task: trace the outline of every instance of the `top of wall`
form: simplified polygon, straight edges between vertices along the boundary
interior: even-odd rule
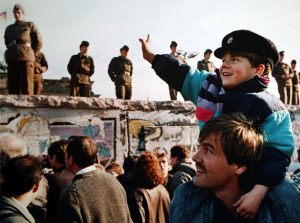
[[[76,109],[111,109],[130,110],[134,111],[139,110],[144,111],[167,110],[190,111],[195,111],[195,106],[191,102],[169,101],[155,101],[127,100],[123,100],[108,98],[98,98],[94,97],[90,98],[84,97],[74,97],[68,96],[64,97],[56,96],[48,96],[44,95],[38,96],[16,95],[0,95],[0,107],[19,108],[65,108]]]

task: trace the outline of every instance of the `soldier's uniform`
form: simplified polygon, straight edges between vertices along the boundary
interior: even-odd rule
[[[48,69],[48,64],[46,59],[44,55],[41,51],[37,51],[39,52],[35,53],[34,74],[34,94],[36,95],[40,95],[43,89],[43,78],[42,73],[46,72]]]
[[[176,89],[173,88],[169,85],[168,84],[169,89],[169,93],[171,101],[172,100],[177,100],[177,93],[178,93]],[[170,54],[175,57],[176,57],[179,62],[185,64],[187,64],[186,60],[181,56],[177,53],[173,54],[173,53]]]
[[[15,23],[10,25],[6,28],[4,38],[7,49],[5,53],[5,58],[8,65],[8,74],[7,85],[9,94],[23,94],[34,95],[34,72],[35,52],[41,49],[42,45],[42,41],[41,36],[37,28],[33,22],[20,21],[16,21]]]
[[[280,62],[278,62],[274,67],[272,71],[272,76],[276,79],[278,87],[278,91],[280,95],[280,99],[284,104],[289,105],[292,103],[292,81],[293,73],[291,69],[288,64]]]
[[[91,84],[90,78],[94,73],[94,64],[93,59],[91,56],[85,55],[81,55],[79,52],[77,55],[73,55],[70,60],[67,67],[68,71],[71,76],[70,89],[70,95],[73,96],[77,96],[90,97],[91,91]]]
[[[292,105],[300,105],[299,98],[299,86],[300,82],[299,77],[300,73],[297,73],[297,71],[292,69],[293,74],[292,81],[293,88]]]
[[[108,68],[108,73],[111,79],[115,84],[116,96],[119,99],[127,99],[127,100],[131,99],[132,93],[132,78],[133,66],[131,60],[128,59],[121,56],[117,57],[114,57],[111,61]]]
[[[216,69],[214,63],[210,61],[207,61],[204,59],[200,61],[198,61],[197,65],[197,69],[200,71],[204,70],[209,72],[214,73]]]

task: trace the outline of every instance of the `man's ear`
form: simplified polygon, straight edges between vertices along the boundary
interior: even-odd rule
[[[246,171],[247,167],[245,166],[237,166],[235,172],[237,175],[240,175]]]
[[[260,76],[262,76],[265,70],[265,65],[263,64],[259,64],[256,68],[256,73]]]
[[[33,189],[33,193],[35,193],[39,188],[41,180],[40,180],[34,184]]]

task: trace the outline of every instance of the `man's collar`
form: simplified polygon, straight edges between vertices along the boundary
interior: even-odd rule
[[[85,174],[86,173],[96,170],[96,167],[93,165],[86,167],[78,171],[75,175]]]

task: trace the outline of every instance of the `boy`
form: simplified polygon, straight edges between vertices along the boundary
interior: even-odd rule
[[[196,116],[199,121],[200,128],[210,119],[224,113],[240,112],[256,122],[260,127],[264,133],[265,141],[261,160],[256,167],[256,174],[255,185],[252,190],[244,195],[235,203],[236,211],[244,217],[253,218],[257,212],[261,201],[263,199],[269,188],[274,186],[283,180],[294,147],[290,116],[284,105],[277,98],[265,91],[269,80],[265,75],[265,68],[269,66],[273,67],[277,62],[279,57],[276,46],[269,40],[253,32],[246,30],[238,30],[230,33],[223,38],[221,47],[215,50],[214,55],[223,62],[218,75],[211,74],[204,71],[192,70],[188,65],[180,64],[167,55],[155,55],[151,52],[149,44],[150,40],[149,34],[146,40],[140,39],[144,58],[151,63],[153,68],[158,75],[170,85],[181,92],[185,98],[191,100],[196,106]]]

